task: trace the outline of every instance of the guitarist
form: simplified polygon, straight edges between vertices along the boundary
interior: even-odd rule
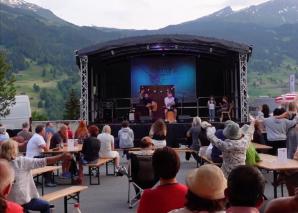
[[[149,112],[149,116],[152,117],[152,111],[156,111],[157,110],[157,106],[156,102],[155,102],[149,97],[149,93],[145,92],[143,98],[141,98],[141,104],[148,108]]]

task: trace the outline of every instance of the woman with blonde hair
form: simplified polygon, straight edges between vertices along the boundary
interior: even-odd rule
[[[167,128],[165,122],[161,119],[157,119],[152,125],[150,130],[149,135],[152,139],[152,141],[154,145],[155,148],[161,148],[166,146],[166,140]]]
[[[87,121],[81,120],[80,119],[78,127],[75,132],[75,139],[78,139],[79,141],[79,143],[83,143],[83,140],[87,138],[89,136],[86,122]]]
[[[50,205],[47,201],[40,199],[31,172],[32,169],[40,168],[49,165],[55,164],[58,160],[71,159],[71,154],[65,153],[51,157],[43,158],[31,158],[22,156],[18,156],[18,143],[10,139],[2,144],[0,148],[0,158],[3,158],[9,161],[15,173],[15,181],[13,185],[10,193],[8,199],[19,204],[23,206],[23,207],[26,212],[29,210],[35,211],[39,211],[43,213],[50,213]]]

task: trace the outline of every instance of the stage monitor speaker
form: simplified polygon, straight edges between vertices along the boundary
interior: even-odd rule
[[[188,115],[179,115],[178,118],[178,122],[185,123],[193,122],[192,121],[192,117]]]
[[[149,116],[140,116],[140,122],[143,123],[150,123],[152,120],[153,119]]]

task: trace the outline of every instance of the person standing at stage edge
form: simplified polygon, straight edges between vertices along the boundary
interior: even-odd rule
[[[208,106],[209,116],[209,120],[210,122],[214,122],[215,120],[215,109],[216,103],[213,96],[210,96],[209,100],[208,101]]]

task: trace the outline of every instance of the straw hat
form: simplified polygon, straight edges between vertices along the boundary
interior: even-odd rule
[[[227,187],[227,182],[221,169],[218,167],[214,165],[208,164],[209,165],[205,165],[201,166],[197,169],[192,170],[188,175],[186,181],[186,183],[190,191],[196,195],[202,198],[212,200],[216,200],[225,198],[224,191]]]
[[[237,140],[241,138],[242,134],[242,132],[238,124],[234,122],[229,122],[226,126],[223,131],[224,136],[229,139],[233,140]]]

